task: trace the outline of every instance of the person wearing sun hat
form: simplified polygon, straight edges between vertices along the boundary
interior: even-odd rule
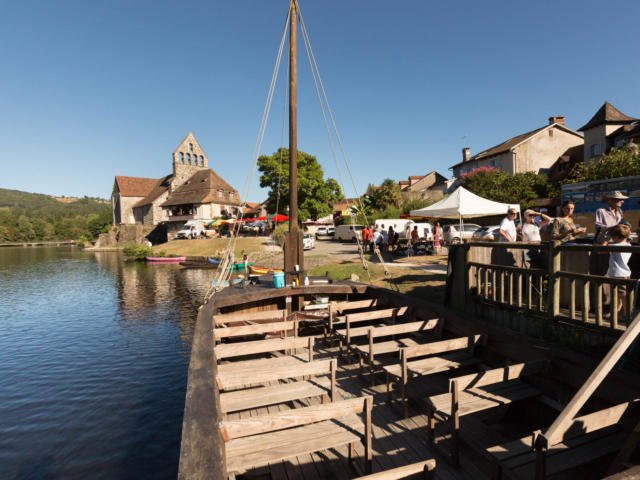
[[[608,206],[596,210],[595,217],[595,226],[596,234],[594,243],[604,245],[606,245],[609,239],[608,230],[612,227],[621,223],[624,221],[622,206],[624,202],[628,197],[624,195],[619,191],[615,191],[603,197],[603,200]]]
[[[607,245],[610,240],[609,230],[613,227],[624,222],[622,207],[624,200],[629,199],[619,191],[614,191],[605,195],[602,200],[607,206],[597,209],[595,213],[595,233],[594,244],[599,245]],[[605,252],[593,253],[590,256],[590,273],[594,275],[605,275],[607,271],[609,263],[609,254]]]

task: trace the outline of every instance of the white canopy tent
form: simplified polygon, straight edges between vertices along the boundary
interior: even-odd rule
[[[462,231],[463,218],[468,218],[485,216],[506,214],[511,207],[520,213],[520,208],[519,204],[509,204],[492,201],[479,196],[471,192],[460,186],[450,195],[438,202],[430,206],[420,209],[410,211],[410,216],[416,216],[442,218],[458,218],[460,222],[460,227]]]

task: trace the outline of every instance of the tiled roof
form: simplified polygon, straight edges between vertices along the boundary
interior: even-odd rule
[[[584,126],[579,129],[579,131],[584,131],[603,124],[616,123],[632,123],[638,119],[625,115],[608,102],[605,102],[601,108],[596,113]]]
[[[116,176],[115,181],[121,196],[128,197],[146,197],[156,185],[159,179],[146,178],[138,177]]]
[[[198,171],[188,180],[182,185],[176,188],[169,196],[162,206],[169,206],[201,203],[222,203],[232,205],[241,205],[238,192],[211,169],[207,169]],[[218,193],[222,191],[222,198]],[[233,193],[233,198],[230,197],[230,193]]]
[[[174,176],[170,174],[158,180],[156,180],[156,184],[153,188],[143,199],[139,201],[133,206],[134,208],[139,207],[150,204],[154,201],[169,189],[171,177]]]

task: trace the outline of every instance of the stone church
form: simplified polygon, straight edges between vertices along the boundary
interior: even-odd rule
[[[159,179],[121,176],[115,176],[112,197],[113,225],[140,224],[146,226],[154,226],[163,223],[167,226],[167,234],[171,237],[173,232],[179,231],[187,220],[209,220],[223,216],[234,217],[240,214],[241,202],[237,191],[232,187],[215,172],[208,168],[208,157],[190,131],[172,154],[173,173]]]

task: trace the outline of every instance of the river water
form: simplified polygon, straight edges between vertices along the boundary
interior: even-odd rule
[[[197,314],[213,270],[184,270],[176,265],[152,265],[124,262],[118,252],[86,253],[74,247],[40,248],[0,248],[0,478],[5,479],[101,479],[176,478],[191,340]]]

